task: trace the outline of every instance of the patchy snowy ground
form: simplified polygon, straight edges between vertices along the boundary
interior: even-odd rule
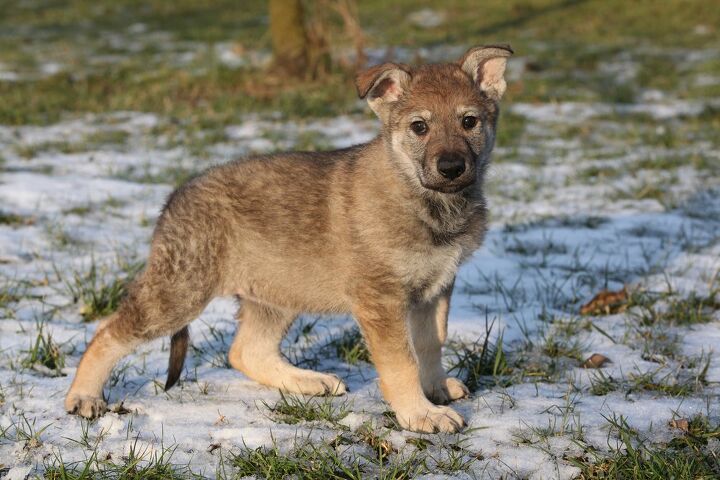
[[[79,359],[96,326],[94,318],[112,309],[125,279],[144,260],[155,217],[174,184],[208,165],[250,153],[288,149],[342,147],[373,138],[377,122],[361,115],[300,123],[254,117],[210,135],[188,138],[172,133],[166,118],[130,112],[74,118],[47,127],[0,127],[0,477],[18,479],[96,461],[125,466],[139,456],[143,462],[189,466],[182,475],[233,477],[262,471],[251,452],[265,446],[264,457],[300,458],[324,443],[346,465],[355,466],[370,476],[431,475],[492,478],[573,478],[594,454],[620,446],[616,424],[626,422],[643,440],[662,445],[681,433],[669,422],[700,417],[719,424],[720,364],[716,351],[720,337],[720,159],[718,100],[683,100],[652,92],[633,104],[590,103],[514,104],[508,107],[488,184],[492,229],[484,245],[461,272],[453,299],[446,364],[476,388],[472,397],[453,405],[467,418],[469,429],[458,435],[419,435],[395,429],[350,318],[301,318],[285,340],[284,351],[294,363],[340,374],[351,390],[341,399],[293,399],[255,384],[227,366],[225,355],[235,329],[233,300],[216,300],[191,327],[193,344],[180,385],[168,393],[162,392],[168,353],[167,338],[145,346],[118,366],[106,390],[113,411],[93,423],[63,413],[63,399]],[[629,298],[603,315],[579,316],[580,307],[603,289],[618,291],[626,285]],[[580,369],[583,360],[597,352],[612,360],[600,369]],[[719,450],[714,438],[706,448]],[[487,331],[491,342],[482,349]]]

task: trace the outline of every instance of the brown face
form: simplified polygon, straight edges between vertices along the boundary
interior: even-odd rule
[[[507,60],[513,53],[509,45],[490,45],[470,48],[457,63],[427,65],[414,69],[402,64],[387,63],[373,67],[359,73],[356,82],[359,98],[366,98],[370,106],[383,122],[384,136],[390,144],[393,158],[405,176],[422,188],[449,194],[460,192],[481,182],[493,147],[498,114],[498,104],[507,87],[504,77]]]
[[[395,158],[407,173],[412,172],[422,187],[444,193],[456,193],[481,181],[494,141],[497,116],[497,105],[477,88],[470,77],[458,66],[452,64],[426,66],[414,71],[412,81],[402,97],[391,108],[388,123]]]

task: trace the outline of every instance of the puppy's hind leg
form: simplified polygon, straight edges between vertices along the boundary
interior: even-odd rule
[[[66,411],[88,418],[93,418],[104,414],[106,403],[103,397],[103,387],[116,363],[141,344],[156,338],[177,332],[187,325],[202,311],[209,301],[211,293],[198,291],[193,295],[181,289],[180,284],[162,277],[151,270],[131,286],[128,296],[124,299],[119,308],[97,331],[81,360],[74,380],[66,397],[65,404]]]
[[[239,328],[229,353],[229,363],[250,378],[262,384],[289,392],[310,395],[343,395],[347,388],[337,376],[299,368],[292,365],[283,358],[279,349],[280,342],[295,318],[295,313],[259,304],[251,301],[243,300],[239,315]]]
[[[102,325],[98,329],[82,358],[72,384],[65,401],[65,408],[68,413],[74,413],[86,418],[94,418],[102,415],[106,409],[106,403],[103,397],[103,387],[116,363],[133,351],[140,341],[124,332],[123,322],[118,313],[115,313]]]

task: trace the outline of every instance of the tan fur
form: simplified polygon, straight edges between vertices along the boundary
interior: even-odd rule
[[[499,85],[509,48],[472,49],[459,63],[411,67],[385,63],[358,75],[357,89],[383,121],[381,135],[370,143],[332,152],[282,154],[242,159],[212,169],[173,192],[157,224],[146,269],[133,283],[116,314],[105,323],[87,349],[66,400],[66,410],[87,417],[101,415],[106,407],[101,392],[114,364],[142,342],[161,336],[175,334],[169,377],[175,379],[184,354],[183,330],[216,295],[240,296],[239,330],[229,353],[230,365],[265,385],[305,394],[344,394],[345,386],[337,376],[304,370],[289,364],[279,352],[280,341],[296,316],[304,311],[319,314],[352,313],[361,327],[379,375],[381,390],[403,427],[418,431],[458,431],[465,421],[449,407],[437,406],[469,394],[463,383],[446,375],[441,366],[441,347],[446,338],[449,301],[457,268],[483,241],[486,219],[482,182],[494,141],[500,94]],[[419,134],[417,121],[427,128]]]

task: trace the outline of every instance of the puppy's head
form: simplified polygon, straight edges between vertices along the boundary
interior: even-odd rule
[[[383,134],[391,149],[393,158],[412,181],[425,189],[450,194],[459,192],[481,181],[493,146],[498,115],[498,103],[505,91],[506,85],[504,74],[507,60],[513,52],[509,46],[483,46],[471,48],[455,63],[425,65],[414,69],[402,64],[387,63],[370,68],[360,73],[356,81],[359,96],[366,99],[383,123]]]

